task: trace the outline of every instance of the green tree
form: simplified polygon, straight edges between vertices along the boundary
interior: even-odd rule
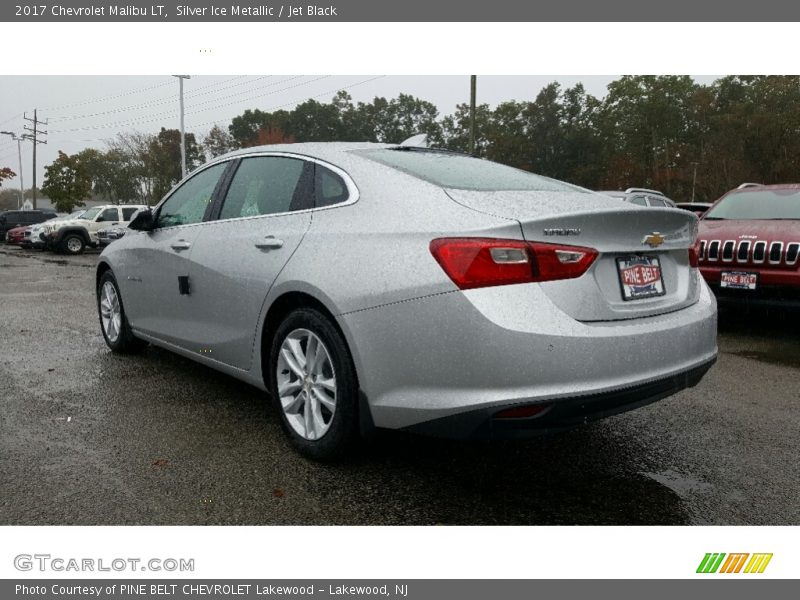
[[[151,138],[145,161],[147,170],[153,179],[152,194],[155,200],[163,197],[182,177],[181,168],[180,131],[176,129],[166,129],[162,127],[158,135]],[[191,171],[202,163],[201,149],[196,143],[194,134],[188,133],[185,141],[187,170]]]
[[[231,134],[215,124],[203,139],[203,148],[206,154],[208,160],[225,154],[237,148],[238,146],[235,139]]]
[[[75,206],[84,206],[84,200],[90,196],[92,188],[92,180],[86,164],[81,162],[79,155],[68,155],[59,150],[57,159],[45,168],[45,179],[41,190],[48,197],[59,212],[71,212]]]

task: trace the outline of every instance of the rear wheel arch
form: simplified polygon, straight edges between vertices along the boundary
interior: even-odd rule
[[[327,318],[346,342],[352,358],[353,350],[350,346],[348,339],[334,315],[321,300],[305,292],[286,292],[280,296],[270,305],[263,323],[260,344],[260,357],[262,373],[262,379],[265,386],[269,388],[271,373],[268,365],[271,344],[277,330],[281,323],[292,311],[303,308],[315,309]]]

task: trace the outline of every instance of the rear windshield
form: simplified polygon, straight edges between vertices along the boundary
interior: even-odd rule
[[[775,190],[759,190],[735,192],[725,197],[712,209],[707,212],[704,218],[714,220],[742,219],[747,220],[795,220],[800,219],[800,189],[777,189]]]
[[[355,153],[418,178],[442,187],[478,191],[513,191],[588,192],[582,188],[497,163],[460,154],[422,150],[379,149],[375,150],[359,150]]]

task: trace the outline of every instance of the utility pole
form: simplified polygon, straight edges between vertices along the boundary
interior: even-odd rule
[[[18,209],[21,209],[24,202],[24,190],[23,173],[21,151],[21,142],[24,138],[15,134],[15,133],[7,131],[0,131],[0,134],[8,135],[12,137],[12,141],[13,140],[17,142],[18,150],[19,172],[20,184],[20,200],[18,205]]]
[[[37,144],[47,144],[46,140],[37,139],[41,135],[47,135],[47,131],[39,130],[38,125],[41,124],[47,125],[47,121],[38,121],[37,109],[34,109],[33,118],[28,118],[26,112],[23,119],[32,123],[32,127],[25,125],[24,129],[31,133],[22,135],[24,138],[32,140],[33,144],[33,153],[32,157],[33,167],[32,174],[33,178],[32,195],[32,204],[34,211],[37,207],[37,191],[36,170]]]
[[[477,79],[476,75],[471,75],[470,82],[470,128],[469,151],[469,155],[475,155],[476,124],[476,79]]]
[[[696,181],[698,162],[692,162],[691,164],[693,165],[694,169],[693,180],[692,191],[691,202],[695,202],[695,191]]]
[[[185,177],[187,173],[185,141],[184,116],[184,96],[183,89],[184,87],[183,80],[192,78],[188,75],[175,75],[173,76],[179,79],[179,92],[180,100],[179,98],[180,110],[180,133],[181,137],[180,146],[181,151],[182,177]]]

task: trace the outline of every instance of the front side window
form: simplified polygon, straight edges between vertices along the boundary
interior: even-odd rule
[[[83,220],[93,220],[101,210],[100,208],[92,208],[85,211],[79,218]]]
[[[202,222],[207,208],[212,199],[214,191],[220,178],[227,167],[227,163],[219,163],[211,167],[205,169],[193,176],[172,194],[160,207],[156,223],[157,228],[191,224]]]
[[[272,157],[253,157],[243,159],[237,169],[226,195],[219,219],[226,219],[283,213],[308,207],[304,197],[303,175],[306,163],[298,159],[274,156]]]

